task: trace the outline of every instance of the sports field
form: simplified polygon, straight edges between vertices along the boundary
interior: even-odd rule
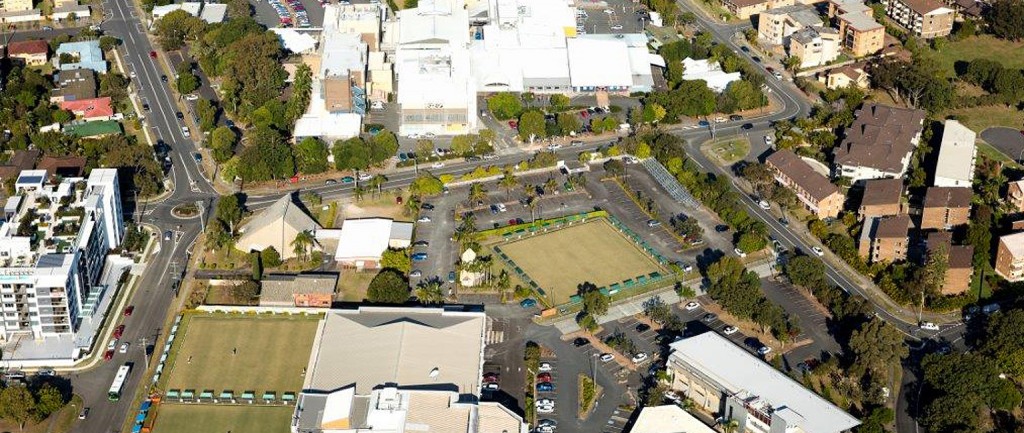
[[[617,231],[604,218],[553,232],[516,241],[500,246],[501,250],[510,258],[545,291],[550,302],[555,305],[567,302],[572,295],[576,294],[578,285],[587,281],[601,287],[654,272],[666,272],[656,261],[643,253],[629,240]]]
[[[294,406],[249,406],[227,405],[191,405],[165,404],[160,406],[157,420],[154,425],[154,433],[272,433],[287,432]]]
[[[283,392],[300,392],[303,380],[303,371],[307,365],[319,319],[315,316],[283,315],[265,316],[204,316],[189,316],[177,336],[176,347],[172,352],[173,359],[168,360],[170,372],[164,389],[213,390],[216,394],[228,389],[239,395],[244,391],[256,391],[258,395],[265,391],[275,391],[280,398]]]

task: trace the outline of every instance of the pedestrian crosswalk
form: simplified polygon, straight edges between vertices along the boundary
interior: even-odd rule
[[[485,343],[486,345],[499,344],[504,341],[504,332],[502,331],[488,330],[486,334]]]

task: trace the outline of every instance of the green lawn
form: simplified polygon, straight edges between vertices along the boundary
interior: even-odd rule
[[[936,61],[947,73],[951,77],[955,76],[954,65],[956,61],[968,61],[980,58],[986,58],[1000,62],[1004,67],[1011,68],[1024,69],[1024,42],[1013,42],[996,38],[989,35],[983,35],[948,43],[939,51],[929,49],[925,50],[926,55]]]
[[[517,265],[545,291],[550,302],[554,305],[562,304],[568,301],[569,297],[577,293],[577,286],[582,283],[589,282],[601,287],[655,272],[668,275],[667,271],[614,228],[606,220],[601,219],[508,243],[500,247]]]
[[[193,389],[197,392],[212,390],[217,393],[228,389],[238,394],[244,391],[256,391],[258,395],[264,391],[275,391],[279,396],[284,392],[299,392],[302,386],[304,370],[308,363],[319,318],[315,316],[264,315],[260,317],[247,315],[221,315],[217,316],[194,315],[185,317],[177,336],[170,360],[165,389]]]
[[[730,165],[744,158],[749,153],[750,149],[749,141],[745,138],[729,138],[707,144],[702,147],[702,152],[709,157],[716,160],[723,165]]]
[[[275,433],[288,431],[293,408],[292,406],[245,406],[223,405],[196,405],[164,404],[159,407],[158,416],[154,425],[153,433],[223,433],[227,432],[248,433]]]

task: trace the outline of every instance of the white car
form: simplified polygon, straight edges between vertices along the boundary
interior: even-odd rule
[[[683,264],[681,267],[682,271],[686,273],[692,272],[693,270],[693,266],[689,264]]]
[[[634,355],[631,359],[633,363],[639,363],[644,361],[647,360],[648,356],[646,353],[641,352]]]
[[[444,167],[444,163],[442,162],[434,162],[431,167],[435,169],[440,169]]]
[[[738,330],[739,329],[734,326],[726,326],[728,327],[724,328],[723,333],[726,335],[731,335],[737,332]]]
[[[767,354],[771,353],[772,349],[768,346],[762,346],[756,351],[761,355],[767,355]]]
[[[742,250],[738,248],[735,248],[734,251],[739,257],[744,258],[746,257],[746,253]]]
[[[936,331],[940,330],[939,326],[934,323],[930,322],[920,322],[919,327],[924,330],[935,331]]]
[[[615,357],[611,354],[609,353],[605,353],[601,355],[599,359],[603,362],[608,362],[613,360],[614,358]]]
[[[420,217],[417,221],[423,223],[430,222],[431,220],[432,219],[428,216],[422,216],[424,217]]]
[[[820,256],[818,257],[824,256],[824,252],[823,251],[820,247],[814,246],[811,248],[815,255]]]
[[[536,401],[535,405],[538,407],[543,406],[554,406],[555,402],[552,400],[548,398],[544,398]]]
[[[554,408],[553,404],[548,406],[539,406],[536,408],[536,412],[542,414],[549,414],[554,412]]]
[[[726,122],[726,118],[724,117],[718,116],[720,117],[715,118],[714,121],[716,123],[722,123]]]
[[[555,429],[556,428],[552,425],[541,425],[536,428],[536,432],[539,433],[554,433]]]
[[[115,350],[117,347],[117,339],[114,339],[110,341],[107,347],[107,350]]]
[[[758,206],[763,209],[766,210],[770,210],[771,208],[770,203],[764,200],[760,200],[758,203]]]
[[[612,26],[611,25],[611,30],[622,30],[623,28],[623,26],[619,24],[617,24]]]
[[[542,372],[547,372],[552,371],[553,367],[551,363],[547,362],[543,362],[539,364],[538,370]]]
[[[695,301],[690,301],[692,302],[688,302],[685,306],[685,310],[692,311],[697,309],[701,307],[699,303]]]
[[[130,75],[131,78],[135,78],[137,77],[137,73],[135,71],[131,71],[129,75]]]
[[[119,353],[123,353],[121,354],[127,353],[129,347],[129,343],[127,342],[125,342],[121,344],[119,351]]]
[[[555,143],[553,143],[547,146],[547,148],[548,150],[553,151],[557,150],[561,148],[561,144]]]
[[[185,96],[184,99],[188,101],[195,101],[199,99],[199,96],[194,94],[189,94]]]
[[[486,384],[482,387],[486,390],[492,391],[496,391],[500,389],[500,387],[498,383],[491,382]]]
[[[612,9],[606,9],[605,8],[604,13],[609,14],[609,15],[614,14],[614,10]]]
[[[361,181],[368,181],[372,179],[372,175],[368,173],[363,172],[358,175],[358,180]]]
[[[506,212],[507,210],[507,209],[506,205],[502,203],[497,203],[496,206],[499,212]]]
[[[190,132],[188,128],[188,127],[183,126],[182,128],[181,126],[182,134],[185,138],[190,138]]]
[[[766,145],[771,146],[773,145],[773,137],[771,136],[764,136],[764,140],[766,144]]]

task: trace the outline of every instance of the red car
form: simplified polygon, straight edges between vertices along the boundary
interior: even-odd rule
[[[134,308],[134,306],[128,306],[124,311],[123,315],[126,317],[131,316],[133,312]]]
[[[120,339],[125,329],[125,325],[120,325],[114,330],[113,337],[116,339]]]
[[[517,219],[510,219],[509,221],[508,219],[508,224],[511,225],[515,225],[517,223],[516,220]]]
[[[517,129],[518,125],[517,121],[513,120],[509,120],[508,123],[509,127],[513,129]]]
[[[108,361],[111,360],[114,355],[114,350],[107,350],[104,354],[104,360]]]
[[[546,372],[545,373],[541,373],[537,375],[537,381],[541,383],[548,383],[552,381],[552,377],[550,373]]]
[[[586,110],[581,110],[580,113],[581,117],[585,119],[589,118],[590,113]]]
[[[154,59],[158,58],[157,57],[157,53],[154,51],[150,51],[149,54],[150,57]]]
[[[496,373],[488,373],[483,376],[483,382],[486,383],[497,383],[499,380],[499,375]]]

